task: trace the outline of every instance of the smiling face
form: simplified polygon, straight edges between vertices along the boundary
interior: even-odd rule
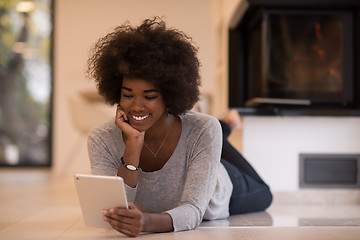
[[[159,126],[166,121],[167,115],[166,107],[162,97],[158,89],[151,82],[141,79],[124,77],[122,86],[120,102],[120,106],[126,114],[129,120],[130,125],[136,129],[140,131],[144,131],[149,129],[155,126]]]

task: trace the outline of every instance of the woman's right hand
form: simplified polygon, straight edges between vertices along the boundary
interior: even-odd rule
[[[128,121],[129,120],[126,114],[119,105],[117,107],[115,121],[116,126],[118,126],[122,131],[124,135],[124,140],[127,144],[128,141],[134,141],[137,143],[141,144],[141,148],[144,141],[144,138],[145,132],[140,132],[136,129],[131,126]]]

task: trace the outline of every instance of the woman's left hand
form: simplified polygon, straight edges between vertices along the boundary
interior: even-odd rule
[[[108,210],[103,210],[104,221],[106,221],[116,230],[128,236],[133,237],[137,236],[141,232],[143,228],[144,220],[144,216],[142,212],[137,208],[135,206],[132,202],[128,202],[129,207],[128,209],[120,208],[115,208]]]

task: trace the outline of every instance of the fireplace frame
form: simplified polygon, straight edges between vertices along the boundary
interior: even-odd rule
[[[304,0],[289,1],[283,0],[244,0],[248,6],[244,14],[240,20],[229,29],[229,108],[237,108],[242,115],[325,115],[336,116],[360,116],[360,33],[354,29],[360,29],[360,2],[355,0],[345,0],[341,1],[329,0],[314,1]],[[252,57],[247,50],[249,48],[247,36],[249,31],[257,28],[258,33],[252,33],[254,36],[259,35],[259,41],[251,41],[252,44],[258,44],[258,49],[261,49],[263,43],[261,39],[261,27],[256,26],[262,18],[265,12],[281,11],[298,12],[305,11],[322,12],[338,12],[342,11],[351,13],[352,17],[353,30],[350,42],[353,41],[353,52],[348,49],[344,49],[345,53],[348,57],[348,61],[344,70],[349,80],[343,92],[346,96],[342,102],[322,104],[303,104],[304,101],[294,101],[295,99],[276,99],[257,97],[252,93],[254,86],[252,74],[261,74],[261,71],[253,73],[249,71],[248,66],[253,61]],[[252,55],[263,54],[259,52]]]

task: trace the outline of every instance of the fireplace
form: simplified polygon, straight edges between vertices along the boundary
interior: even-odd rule
[[[239,109],[240,113],[244,114],[323,115],[360,115],[360,63],[359,45],[360,39],[359,32],[354,29],[360,29],[360,1],[354,0],[332,1],[310,1],[306,0],[292,1],[279,0],[275,1],[255,0],[244,1],[248,6],[246,11],[238,23],[229,30],[229,107]]]

